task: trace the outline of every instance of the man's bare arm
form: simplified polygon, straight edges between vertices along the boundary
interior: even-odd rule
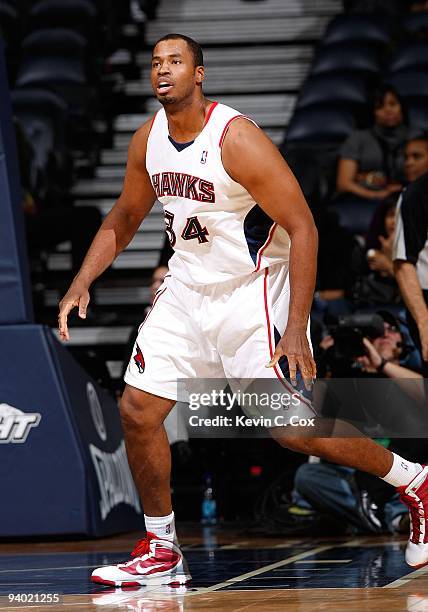
[[[223,145],[222,157],[224,166],[231,178],[243,185],[265,212],[289,233],[291,241],[290,262],[290,277],[291,297],[288,323],[286,332],[275,352],[275,357],[270,365],[275,365],[281,355],[286,354],[290,364],[291,379],[295,378],[296,364],[300,367],[305,379],[313,378],[316,372],[315,363],[312,358],[306,336],[306,330],[316,281],[317,231],[311,213],[296,179],[277,149],[261,130],[245,119],[237,119],[230,126]]]
[[[105,219],[95,237],[79,271],[66,294],[60,303],[59,322],[59,329],[62,339],[69,339],[67,320],[69,312],[75,307],[79,307],[79,316],[85,319],[87,306],[89,302],[89,287],[111,264],[120,252],[129,244],[139,227],[141,223],[152,207],[156,198],[145,164],[147,141],[151,122],[148,122],[134,134],[129,148],[126,172],[122,193]]]
[[[426,319],[428,319],[428,309],[425,302],[420,284],[417,276],[415,264],[402,260],[394,260],[394,267],[395,275],[400,288],[401,293],[407,307],[418,325]]]
[[[423,294],[417,275],[415,264],[406,261],[398,259],[394,261],[394,269],[397,281],[399,285],[401,293],[406,305],[417,324],[422,346],[422,354],[424,361],[428,361],[428,308],[425,302]]]

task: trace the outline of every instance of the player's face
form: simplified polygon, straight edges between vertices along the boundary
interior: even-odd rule
[[[151,79],[153,89],[160,103],[164,105],[168,105],[175,104],[192,97],[199,89],[204,77],[204,70],[202,66],[195,67],[193,54],[185,41],[180,39],[173,39],[158,43],[154,49],[152,58]]]
[[[405,171],[406,177],[409,182],[413,181],[427,172],[428,172],[428,144],[424,141],[413,140],[407,144],[405,150]]]

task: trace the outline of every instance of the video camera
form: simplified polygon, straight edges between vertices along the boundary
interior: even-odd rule
[[[334,340],[334,360],[350,362],[365,354],[365,350],[363,342],[364,336],[371,340],[384,335],[384,320],[381,315],[374,313],[357,313],[350,315],[344,315],[337,317],[336,321],[329,325],[330,332]]]

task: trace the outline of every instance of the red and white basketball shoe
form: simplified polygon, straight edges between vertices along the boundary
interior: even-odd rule
[[[146,538],[139,540],[131,554],[132,559],[122,564],[101,567],[94,570],[91,577],[91,582],[117,587],[129,587],[149,585],[159,585],[184,584],[191,579],[187,564],[179,547],[175,544],[167,540],[158,538],[152,533],[147,533]]]
[[[410,538],[406,548],[405,559],[410,566],[418,568],[428,564],[428,466],[424,466],[421,472],[406,486],[398,487],[401,501],[409,507],[411,529]]]

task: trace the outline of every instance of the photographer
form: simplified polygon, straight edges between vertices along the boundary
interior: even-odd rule
[[[294,503],[288,509],[291,523],[296,507],[316,512],[317,521],[331,520],[332,516],[340,519],[342,528],[350,525],[360,531],[376,533],[389,532],[407,533],[408,521],[406,508],[384,483],[371,476],[353,469],[323,461],[317,462],[308,461],[298,468],[295,476]],[[423,387],[421,375],[399,364],[408,352],[398,320],[388,311],[379,311],[369,326],[371,315],[343,318],[332,330],[333,335],[326,336],[321,343],[321,348],[335,368],[354,377],[367,378],[394,378],[401,386],[394,391],[396,396],[403,390],[402,398],[423,399]],[[413,456],[419,461],[425,453],[423,440],[383,438],[380,442],[395,452]],[[354,394],[362,404],[361,399],[364,395],[358,387],[352,387]],[[358,352],[358,338],[364,348],[364,354],[356,356]],[[315,518],[313,513],[308,520],[308,528],[312,527]],[[380,317],[383,322],[383,334],[378,327]],[[371,333],[371,340],[361,334],[365,331]],[[361,331],[351,324],[363,323]],[[339,343],[339,351],[335,345],[335,337]],[[351,400],[349,392],[347,397]]]
[[[317,364],[324,375],[335,378],[342,377],[356,377],[383,376],[396,379],[421,379],[421,376],[412,370],[399,364],[409,355],[409,347],[404,340],[399,319],[387,310],[380,310],[376,313],[358,313],[329,320],[328,325],[329,333],[320,341],[317,357]]]

